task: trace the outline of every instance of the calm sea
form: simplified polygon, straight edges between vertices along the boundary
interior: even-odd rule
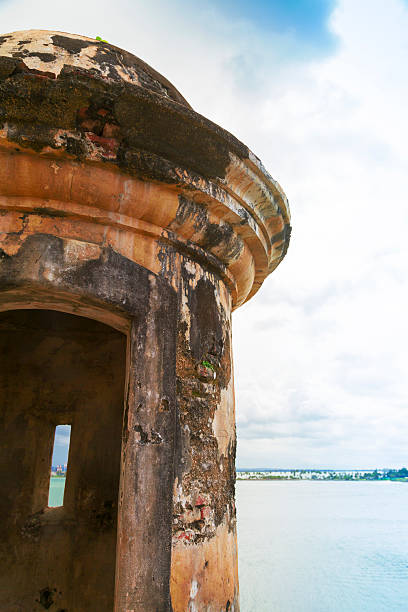
[[[408,483],[374,482],[253,482],[237,481],[237,499],[241,612],[408,612]]]
[[[65,483],[66,478],[60,477],[51,477],[50,482],[49,494],[49,498],[48,505],[51,507],[60,506],[63,502]]]
[[[255,482],[239,481],[237,485],[237,497],[241,612],[408,612],[408,483],[374,482]],[[51,478],[50,505],[61,504],[65,478]]]

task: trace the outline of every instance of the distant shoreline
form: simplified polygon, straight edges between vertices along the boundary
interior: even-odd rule
[[[408,471],[405,467],[398,470],[380,469],[376,469],[372,471],[366,470],[308,470],[304,469],[300,470],[276,470],[266,469],[248,470],[236,469],[236,481],[298,481],[339,481],[344,482],[379,481],[408,482]]]
[[[392,479],[388,478],[380,479],[352,479],[348,480],[344,479],[313,479],[291,478],[236,478],[236,482],[309,482],[313,483],[330,482],[347,482],[351,483],[368,482],[391,482],[408,483],[408,479]]]

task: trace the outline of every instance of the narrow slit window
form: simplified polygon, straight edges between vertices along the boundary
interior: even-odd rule
[[[68,459],[71,431],[71,425],[57,425],[55,432],[52,460],[48,504],[49,507],[56,507],[63,506],[65,486],[68,464]]]

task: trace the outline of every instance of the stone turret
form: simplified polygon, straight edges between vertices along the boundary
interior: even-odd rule
[[[193,110],[173,85],[140,59],[108,43],[62,32],[24,31],[0,36],[0,333],[2,416],[0,463],[3,467],[0,529],[5,553],[0,559],[0,609],[5,610],[41,610],[45,608],[74,611],[228,611],[239,610],[234,493],[235,471],[235,422],[231,346],[231,311],[249,299],[285,256],[290,232],[288,203],[282,190],[243,143]],[[58,509],[47,506],[53,435],[58,424],[71,424],[72,432],[64,505]]]

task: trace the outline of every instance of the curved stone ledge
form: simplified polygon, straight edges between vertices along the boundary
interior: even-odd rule
[[[131,254],[122,233],[169,241],[200,256],[204,264],[224,279],[232,294],[234,307],[239,306],[256,292],[267,275],[280,263],[286,252],[290,234],[290,220],[288,202],[282,190],[248,148],[223,129],[195,112],[169,82],[139,59],[109,44],[78,36],[55,32],[29,31],[0,36],[0,207],[4,210],[22,211],[41,216],[57,217],[61,225],[80,219],[94,225],[102,225],[117,236],[109,242],[111,247],[157,272],[146,247]]]

